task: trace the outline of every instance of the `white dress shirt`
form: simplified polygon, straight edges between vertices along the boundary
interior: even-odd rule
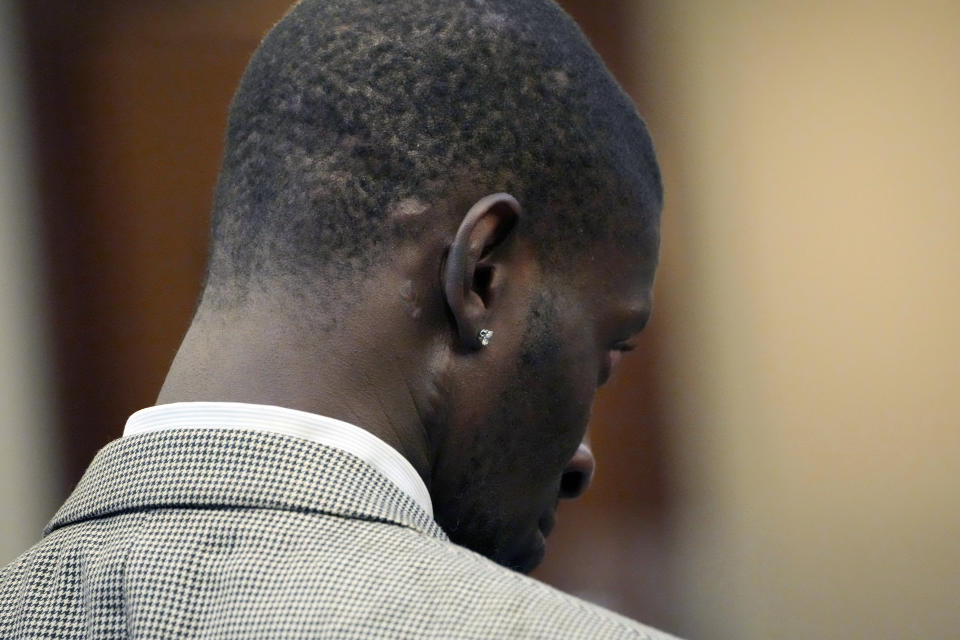
[[[174,429],[244,429],[268,432],[301,438],[343,450],[360,458],[376,469],[412,498],[432,517],[433,513],[431,499],[425,483],[409,462],[395,449],[366,430],[346,422],[307,412],[274,406],[231,402],[181,402],[154,406],[137,411],[127,419],[123,437],[150,432]]]

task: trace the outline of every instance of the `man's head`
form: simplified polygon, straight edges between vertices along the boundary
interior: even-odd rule
[[[578,452],[596,388],[609,373],[629,337],[646,323],[657,256],[662,191],[656,160],[644,123],[571,20],[549,0],[303,0],[269,33],[252,59],[231,106],[222,170],[216,193],[208,277],[198,313],[165,385],[161,400],[237,400],[281,404],[350,420],[380,436],[408,457],[429,485],[438,520],[454,540],[517,569],[528,570],[538,562],[557,498],[580,493],[593,467],[588,453]],[[489,347],[477,341],[481,328],[495,332]]]
[[[210,281],[228,300],[267,280],[273,288],[279,279],[302,291],[303,273],[320,275],[325,296],[334,282],[356,282],[372,265],[384,263],[399,238],[411,238],[443,212],[462,218],[462,207],[489,193],[508,192],[520,201],[525,212],[522,232],[533,239],[544,258],[577,253],[603,235],[636,233],[653,222],[659,209],[660,187],[654,154],[644,125],[573,22],[551,2],[543,0],[394,0],[387,2],[344,0],[307,1],[299,3],[265,38],[248,67],[231,108],[222,171],[216,195]],[[633,220],[616,214],[630,208]]]

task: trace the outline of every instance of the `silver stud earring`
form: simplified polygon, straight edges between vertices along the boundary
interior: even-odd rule
[[[478,340],[481,347],[485,347],[491,342],[493,335],[493,331],[489,329],[481,329],[478,334]]]

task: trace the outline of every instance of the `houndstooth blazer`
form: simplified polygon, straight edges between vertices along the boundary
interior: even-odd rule
[[[0,638],[628,638],[665,639],[670,637],[511,571],[450,542],[432,518],[385,477],[352,454],[298,438],[254,431],[172,430],[121,438],[100,451],[73,493],[46,528],[43,540],[0,571]]]

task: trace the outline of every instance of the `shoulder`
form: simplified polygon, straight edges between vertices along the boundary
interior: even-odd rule
[[[166,509],[85,521],[57,530],[0,572],[0,636],[9,635],[10,611],[29,609],[32,616],[17,623],[34,629],[58,619],[63,610],[80,615],[90,585],[76,576],[100,576],[100,588],[124,600],[123,624],[145,635],[169,637],[171,629],[188,629],[203,637],[226,637],[228,629],[243,629],[261,637],[322,637],[511,638],[583,638],[669,640],[667,635],[504,568],[475,553],[427,533],[390,522],[270,509]],[[59,584],[55,608],[34,606],[55,584]],[[117,614],[103,608],[96,615]]]
[[[565,593],[534,579],[507,569],[474,552],[446,541],[420,536],[421,560],[428,560],[428,571],[419,570],[417,581],[431,593],[428,599],[458,618],[463,628],[473,628],[482,637],[541,638],[630,638],[654,640],[668,640],[673,637],[618,614]],[[416,532],[406,531],[403,536],[417,536]]]
[[[321,634],[334,619],[338,627],[360,630],[367,637],[468,638],[556,638],[670,640],[670,636],[503,567],[474,552],[418,530],[388,522],[282,512],[262,512],[253,518],[270,520],[270,526],[253,526],[248,532],[276,531],[280,522],[287,533],[257,553],[265,538],[255,536],[243,541],[244,562],[235,584],[270,585],[269,596],[246,599],[245,612],[257,617],[278,612]],[[231,572],[217,571],[221,581]]]

